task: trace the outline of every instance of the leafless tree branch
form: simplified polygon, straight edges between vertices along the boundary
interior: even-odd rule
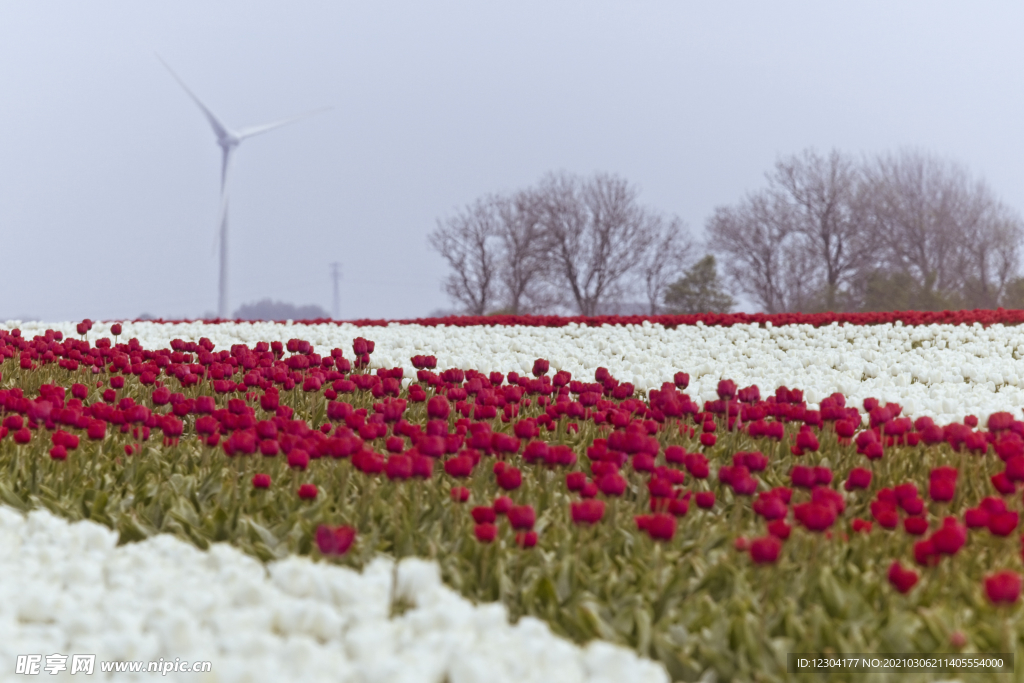
[[[495,302],[495,283],[498,267],[498,199],[494,197],[485,197],[466,207],[447,219],[438,221],[437,227],[429,237],[429,244],[448,262],[451,272],[444,281],[443,290],[455,301],[462,305],[466,313],[473,315],[482,315],[488,312]]]

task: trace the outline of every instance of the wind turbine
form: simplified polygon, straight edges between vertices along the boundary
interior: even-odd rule
[[[231,159],[234,152],[243,140],[295,122],[329,109],[328,107],[306,112],[292,117],[267,124],[248,127],[233,131],[223,124],[212,112],[188,87],[172,68],[160,56],[156,55],[163,65],[201,110],[215,133],[222,154],[220,225],[220,259],[218,317],[224,319],[228,317],[227,277],[228,213],[228,205],[227,182]]]

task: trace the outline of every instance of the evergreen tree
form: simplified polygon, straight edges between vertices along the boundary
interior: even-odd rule
[[[675,314],[693,314],[711,312],[728,313],[736,303],[724,289],[718,275],[714,256],[709,254],[704,257],[688,270],[684,276],[669,286],[665,296],[665,304],[667,312]]]

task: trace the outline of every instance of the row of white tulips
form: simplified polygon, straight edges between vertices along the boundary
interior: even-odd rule
[[[268,322],[216,324],[123,323],[123,339],[137,337],[146,349],[165,347],[175,338],[194,340],[208,336],[220,350],[233,344],[301,338],[310,341],[321,354],[337,346],[351,355],[351,341],[360,335],[377,343],[371,364],[378,367],[404,366],[407,378],[413,376],[412,355],[436,355],[439,368],[453,367],[491,371],[529,373],[537,357],[549,359],[552,372],[563,369],[584,380],[592,380],[595,369],[604,365],[618,380],[631,382],[641,391],[657,388],[680,370],[692,375],[688,393],[699,400],[713,399],[719,379],[733,379],[740,387],[756,383],[764,396],[780,386],[804,389],[806,400],[813,405],[837,390],[859,405],[867,396],[902,404],[905,416],[929,416],[941,423],[957,421],[972,413],[983,420],[991,413],[1006,410],[1017,412],[1024,403],[1024,332],[1015,327],[934,325],[924,326],[882,325],[872,326],[838,325],[816,328],[804,325],[711,327],[700,324],[669,329],[658,325],[531,327],[489,326],[459,327],[391,324],[383,328],[328,324],[312,325]],[[75,323],[6,322],[7,329],[19,326],[28,337],[51,328],[75,336]],[[109,335],[109,323],[97,323],[89,334],[90,340]]]
[[[161,680],[245,682],[297,681],[462,683],[635,682],[668,683],[664,668],[624,648],[595,640],[583,649],[553,635],[544,622],[528,617],[511,626],[501,603],[474,606],[441,583],[436,563],[406,558],[396,568],[390,559],[380,558],[360,572],[296,557],[265,565],[225,544],[216,544],[206,553],[168,534],[117,547],[117,533],[88,520],[70,524],[42,509],[24,515],[0,505],[0,680],[25,680],[15,672],[18,655],[68,655],[96,655],[93,680],[152,680],[153,673],[101,673],[99,661],[209,661],[213,670],[206,673],[169,673]],[[45,680],[78,680],[67,670]],[[392,614],[395,603],[412,607]]]

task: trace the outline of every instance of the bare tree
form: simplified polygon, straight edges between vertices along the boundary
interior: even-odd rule
[[[455,301],[461,304],[466,312],[472,315],[484,315],[491,309],[496,300],[496,282],[499,253],[498,232],[500,199],[489,195],[466,207],[454,215],[438,223],[437,227],[429,237],[429,243],[447,262],[452,271],[443,283],[444,290]]]
[[[873,233],[861,215],[861,172],[854,162],[837,151],[832,151],[826,157],[808,149],[801,154],[777,161],[774,170],[766,175],[767,188],[749,196],[737,206],[718,209],[708,223],[711,247],[724,257],[725,272],[735,287],[749,295],[768,312],[847,309],[873,259]]]
[[[670,220],[658,219],[659,226],[657,238],[652,242],[640,265],[640,275],[642,279],[644,292],[648,300],[650,315],[659,314],[668,285],[679,277],[687,263],[692,246],[687,236],[683,222],[676,217]]]
[[[786,244],[792,242],[793,231],[785,205],[781,205],[769,192],[762,192],[750,195],[735,207],[717,207],[707,224],[710,248],[723,256],[725,274],[735,288],[751,297],[765,312],[774,313],[795,310],[802,295],[798,282],[794,283],[792,270],[787,257],[795,254]]]
[[[834,150],[826,157],[808,149],[801,154],[777,162],[774,174],[769,176],[770,191],[779,205],[783,206],[792,234],[801,238],[799,247],[811,251],[823,281],[804,284],[820,291],[818,307],[830,311],[842,308],[849,298],[844,295],[872,257],[875,247],[874,233],[868,229],[858,202],[861,172],[851,159]]]
[[[994,308],[1002,298],[1007,284],[1017,272],[1019,265],[1019,246],[1023,231],[1020,216],[1000,203],[985,182],[973,180],[963,166],[914,150],[904,150],[880,158],[869,167],[867,190],[872,227],[882,248],[879,252],[883,268],[890,273],[907,273],[921,292],[937,301],[975,308]]]
[[[503,310],[513,315],[546,309],[552,303],[550,293],[545,286],[545,276],[548,265],[545,252],[545,234],[540,219],[535,196],[529,191],[521,191],[508,198],[500,198],[497,209],[498,215],[497,233],[503,248],[499,270],[499,276],[502,287],[501,297]]]
[[[884,267],[891,272],[907,272],[918,285],[936,292],[952,292],[959,289],[962,281],[961,275],[963,234],[959,214],[965,200],[962,191],[965,179],[963,169],[933,157],[915,151],[905,150],[898,154],[879,157],[868,169],[868,199],[874,231],[882,246],[880,254]]]
[[[1024,233],[1019,215],[995,199],[988,187],[979,182],[971,191],[970,206],[965,212],[965,221],[963,228],[961,296],[967,308],[995,309],[1003,300],[1008,284],[1017,274],[1020,261],[1020,243]]]
[[[611,175],[601,174],[585,179],[563,173],[549,176],[542,181],[536,191],[539,220],[546,234],[546,246],[554,285],[565,289],[571,298],[566,301],[582,315],[595,315],[602,304],[610,298],[621,295],[629,289],[628,276],[635,271],[658,237],[660,219],[637,204],[637,190],[622,179]]]

